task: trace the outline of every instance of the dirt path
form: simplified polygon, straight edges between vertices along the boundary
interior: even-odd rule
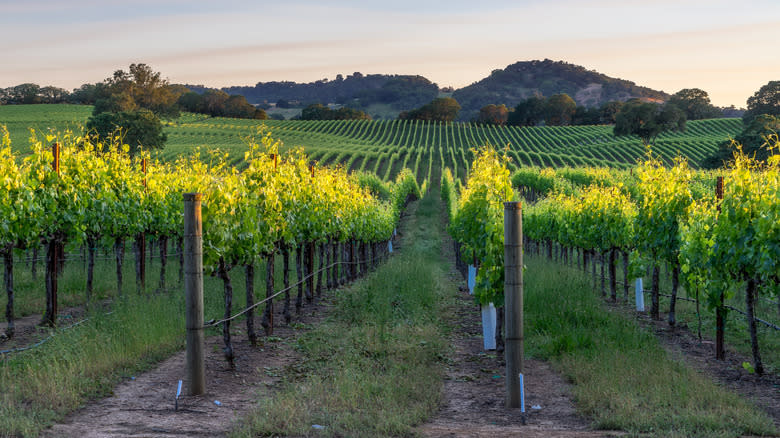
[[[175,396],[179,379],[185,379],[184,352],[178,353],[158,365],[155,369],[138,376],[132,377],[115,388],[113,396],[94,402],[68,416],[63,422],[45,431],[41,436],[90,438],[107,437],[208,437],[225,436],[239,419],[255,405],[255,400],[271,393],[284,375],[294,373],[298,356],[292,346],[303,327],[319,323],[330,307],[325,297],[322,302],[304,308],[302,315],[295,317],[291,326],[277,326],[271,338],[262,337],[258,347],[252,347],[244,335],[237,335],[232,339],[236,357],[236,370],[229,370],[223,357],[221,336],[211,336],[206,340],[206,394],[202,396],[182,396],[175,411]],[[242,332],[243,322],[235,327],[235,332]],[[280,313],[276,321],[284,321]],[[186,395],[186,384],[182,393]]]
[[[437,415],[419,429],[423,435],[433,437],[598,437],[622,435],[605,431],[591,431],[587,420],[577,414],[573,402],[569,384],[545,362],[526,358],[524,364],[525,400],[527,420],[523,426],[520,410],[509,410],[505,408],[505,364],[502,353],[486,352],[483,347],[480,311],[463,285],[458,292],[451,323],[452,330],[451,341],[453,349],[446,372],[443,393],[443,402]],[[455,261],[451,238],[445,235],[443,255],[452,261],[451,275],[455,284],[463,284],[463,277],[455,268]]]
[[[570,386],[545,362],[527,358],[524,363],[525,397],[527,423],[523,426],[519,410],[507,410],[504,405],[504,384],[505,364],[500,354],[483,351],[480,313],[465,289],[458,293],[456,316],[453,322],[452,344],[453,350],[446,372],[443,397],[444,401],[437,415],[419,429],[422,434],[432,437],[598,437],[621,435],[604,431],[590,431],[587,420],[577,415],[572,400]]]

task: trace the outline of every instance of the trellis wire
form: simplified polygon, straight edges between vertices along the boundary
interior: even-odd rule
[[[54,337],[62,332],[70,329],[80,325],[88,321],[91,318],[85,318],[69,326],[60,329],[46,338],[32,345],[5,350],[0,350],[0,355],[8,355],[33,349],[45,343]],[[114,312],[109,312],[104,315],[109,315]]]
[[[369,260],[368,258],[363,260],[351,261],[347,262],[343,261],[335,262],[318,270],[314,271],[298,280],[298,282],[292,284],[288,287],[279,291],[272,295],[246,308],[240,312],[228,318],[217,321],[211,321],[204,325],[203,328],[211,328],[232,320],[240,316],[264,303],[273,299],[281,294],[289,291],[316,275],[320,272],[326,271],[334,266],[343,264],[350,265],[360,264]]]

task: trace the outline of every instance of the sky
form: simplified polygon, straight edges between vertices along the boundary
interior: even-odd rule
[[[745,107],[747,98],[771,80],[780,80],[780,0],[514,0],[471,1],[453,0],[319,0],[219,0],[0,0],[0,88],[30,82],[73,90],[83,84],[99,82],[133,63],[145,63],[172,82],[222,87],[272,81],[309,82],[354,73],[419,74],[440,85],[458,88],[471,84],[514,62],[541,59],[564,61],[671,94],[684,88],[700,88],[707,91],[714,105]]]

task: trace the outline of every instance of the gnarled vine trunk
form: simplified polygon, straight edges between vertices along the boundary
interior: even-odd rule
[[[15,332],[14,321],[14,301],[13,278],[13,248],[7,248],[3,254],[5,270],[4,280],[7,298],[7,302],[5,315],[7,322],[7,327],[4,335],[9,339],[13,337]]]
[[[266,270],[266,299],[267,299],[262,321],[261,323],[265,330],[266,335],[269,336],[273,334],[274,324],[274,313],[273,300],[271,298],[274,294],[274,254],[267,255]]]
[[[231,281],[227,271],[226,265],[224,259],[220,257],[217,274],[220,279],[222,279],[224,287],[224,317],[226,320],[223,324],[223,341],[225,345],[223,349],[224,355],[231,369],[235,369],[234,356],[234,352],[231,341],[230,327],[231,321],[227,318],[231,318],[232,308],[232,300],[233,290]]]
[[[252,308],[254,305],[254,265],[251,263],[244,265],[245,271],[246,306],[249,309],[246,313],[246,318],[247,336],[252,346],[256,346],[257,342],[257,335],[254,328],[254,309]]]

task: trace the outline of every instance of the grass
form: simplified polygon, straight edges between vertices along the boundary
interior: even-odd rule
[[[751,345],[746,316],[733,311],[729,311],[726,318],[725,341],[727,348],[732,349],[752,361]],[[774,373],[780,372],[780,332],[758,322],[757,327],[760,352],[764,366],[767,372]],[[768,297],[767,291],[759,292],[759,298],[755,304],[755,316],[780,326],[780,311],[777,304],[778,296]],[[677,301],[676,308],[676,314],[678,325],[687,327],[691,332],[696,333],[699,325],[695,303],[686,301]],[[701,329],[703,338],[714,341],[716,328],[715,312],[706,307],[702,293],[700,309],[702,322]],[[734,285],[735,289],[731,297],[727,300],[727,304],[739,309],[746,309],[745,296],[745,283]],[[668,293],[671,289],[671,283],[668,265],[662,269],[661,284],[661,293]],[[669,298],[661,297],[660,308],[663,313],[669,310]],[[695,299],[695,293],[686,291],[682,286],[678,296]],[[646,306],[649,301],[649,294],[646,298]],[[645,288],[649,288],[649,284],[645,283]]]
[[[33,128],[37,131],[44,134],[52,130],[63,132],[67,129],[78,130],[85,124],[92,112],[92,106],[67,104],[58,104],[54,105],[0,105],[0,125],[7,125],[14,151],[24,153],[29,152],[29,145],[30,129]]]
[[[736,312],[731,311],[727,313],[725,333],[725,342],[727,347],[746,357],[752,362],[752,353],[747,318]],[[757,330],[760,353],[766,372],[775,373],[780,372],[780,332],[758,323]],[[762,295],[756,303],[755,313],[757,317],[780,326],[780,314],[775,300],[780,299],[780,297],[773,297],[771,302]],[[679,323],[687,325],[690,331],[696,333],[698,329],[698,321],[695,303],[683,301],[677,301],[677,318]],[[716,328],[715,312],[706,308],[702,302],[701,306],[702,322],[701,328],[703,338],[714,341]],[[739,289],[728,303],[737,309],[745,309],[745,287],[743,283]],[[663,299],[661,303],[661,310],[668,309],[668,299]],[[691,294],[683,293],[683,297],[696,298]]]
[[[729,311],[726,318],[725,341],[727,347],[752,360],[751,345],[746,317],[736,312]],[[772,373],[780,372],[780,332],[759,323],[757,327],[761,357],[766,371]],[[695,303],[678,299],[676,306],[676,319],[678,327],[686,327],[693,333],[698,333],[699,322]],[[755,316],[780,326],[780,314],[775,296],[769,299],[764,293],[756,303]],[[715,342],[715,311],[707,308],[702,293],[700,308],[702,338]],[[727,304],[739,309],[745,309],[745,284],[735,285],[736,291],[731,298],[727,300]],[[667,264],[662,266],[660,278],[660,290],[662,294],[669,294],[671,290],[671,272]],[[660,296],[659,303],[662,319],[666,320],[666,313],[669,309],[669,297]],[[644,281],[646,310],[650,309],[650,279],[645,276]],[[678,297],[695,299],[695,293],[686,291],[681,284]],[[630,288],[628,305],[634,306],[634,286],[632,282]],[[623,275],[622,262],[618,262],[617,277],[622,281]],[[618,286],[618,299],[622,300],[623,290],[621,282]]]
[[[669,437],[678,436],[734,437],[744,435],[774,435],[777,431],[768,416],[748,402],[716,385],[708,378],[669,357],[651,332],[638,327],[635,322],[616,312],[609,311],[591,287],[589,278],[576,270],[550,263],[537,257],[528,257],[526,275],[525,318],[526,348],[529,354],[552,362],[559,371],[572,382],[576,406],[581,413],[592,420],[595,429],[622,430],[635,434]]]
[[[184,318],[170,315],[182,315],[183,297],[165,294],[150,297],[130,296],[115,303],[112,314],[92,314],[89,320],[76,328],[60,332],[41,347],[18,354],[0,362],[0,436],[36,436],[39,431],[92,398],[109,395],[116,384],[122,379],[147,368],[183,347]]]
[[[284,387],[274,397],[263,400],[233,435],[237,437],[282,435],[297,436],[407,436],[438,408],[443,377],[441,353],[447,349],[445,340],[446,330],[439,315],[448,298],[444,295],[456,289],[445,276],[447,266],[439,254],[442,242],[439,220],[438,192],[432,191],[420,203],[417,211],[403,229],[404,247],[377,270],[348,288],[339,291],[329,320],[301,337],[297,346],[303,357],[301,377],[289,377]],[[315,430],[312,425],[322,425],[325,429]]]
[[[184,347],[184,305],[182,285],[178,283],[178,256],[169,257],[166,272],[166,293],[154,293],[159,280],[159,258],[147,263],[147,295],[139,295],[135,289],[134,262],[129,243],[123,267],[124,299],[116,298],[115,266],[112,255],[97,254],[93,300],[106,302],[113,313],[107,314],[102,306],[95,306],[87,321],[71,329],[54,331],[39,329],[35,340],[54,334],[47,342],[34,349],[0,358],[0,436],[35,436],[42,430],[92,399],[109,395],[116,384],[123,379],[149,368]],[[14,269],[15,291],[15,308],[17,317],[42,313],[45,305],[44,282],[44,265],[39,262],[37,278],[33,279],[28,265],[19,253]],[[78,250],[71,247],[64,272],[59,281],[59,308],[85,305],[85,264],[77,258]],[[204,279],[205,320],[221,317],[224,313],[222,280],[207,275]],[[245,306],[243,269],[235,268],[230,274],[235,290],[233,307],[235,311]],[[257,263],[255,277],[256,300],[265,295],[265,265]],[[276,257],[276,290],[282,283],[282,259]],[[22,346],[15,337],[0,345],[1,350]],[[208,335],[221,334],[220,327],[207,330]],[[0,296],[0,308],[5,308],[6,296],[4,292]],[[60,324],[67,326],[73,322],[60,318]],[[168,254],[175,252],[172,245]],[[243,319],[235,324],[242,325]]]

